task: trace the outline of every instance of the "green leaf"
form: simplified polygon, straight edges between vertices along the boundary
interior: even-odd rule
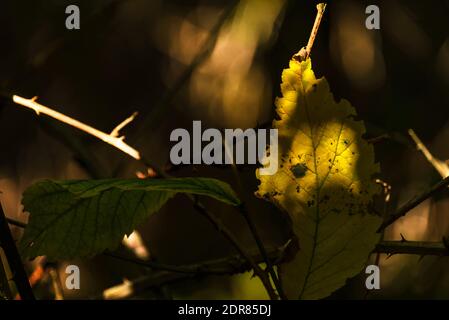
[[[379,166],[374,162],[374,148],[362,138],[365,131],[363,122],[354,120],[356,112],[347,100],[335,101],[324,78],[316,79],[312,69],[310,58],[302,62],[291,59],[289,68],[283,71],[281,89],[283,97],[276,100],[276,108],[280,120],[274,122],[274,128],[279,129],[279,171],[271,176],[257,176],[261,181],[257,195],[274,203],[291,217],[293,232],[298,240],[299,250],[293,260],[280,266],[280,277],[286,293],[291,299],[319,299],[327,296],[345,284],[346,280],[360,272],[380,237],[376,231],[381,223],[381,218],[370,210],[373,197],[380,190],[373,180],[373,175],[379,172]]]
[[[138,225],[152,214],[156,212],[172,197],[178,193],[184,193],[208,196],[228,204],[235,206],[239,205],[239,200],[229,185],[218,180],[205,178],[177,178],[173,179],[157,179],[147,180],[135,179],[123,180],[115,179],[103,180],[57,181],[47,180],[36,183],[25,191],[22,202],[25,211],[30,212],[30,218],[20,245],[22,255],[27,258],[45,255],[50,259],[68,259],[85,256],[91,256],[108,249],[112,250],[116,248],[125,234],[130,234]]]

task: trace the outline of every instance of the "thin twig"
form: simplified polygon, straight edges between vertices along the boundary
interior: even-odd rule
[[[222,221],[206,209],[206,208],[198,199],[198,198],[191,195],[186,194],[189,200],[193,203],[193,207],[196,211],[202,215],[214,226],[216,230],[224,236],[237,251],[239,253],[246,258],[249,264],[252,265],[255,273],[260,279],[271,299],[276,300],[278,299],[277,295],[274,291],[269,278],[267,274],[260,268],[258,264],[253,261],[248,253],[233,234],[222,222]],[[153,164],[149,162],[144,158],[140,159],[149,167],[155,171],[157,175],[163,178],[171,178],[171,175],[167,174],[164,170]]]
[[[375,249],[374,252],[387,254],[391,255],[396,254],[409,254],[418,255],[425,256],[423,255],[442,256],[449,256],[449,249],[444,242],[437,242],[415,241],[402,241],[383,241],[378,244]]]
[[[366,139],[366,142],[370,144],[376,144],[381,142],[385,140],[387,140],[391,138],[389,134],[385,133],[378,136],[372,138]]]
[[[310,56],[313,45],[316,38],[321,21],[325,11],[326,5],[325,3],[319,3],[321,4],[317,4],[317,13],[313,28],[306,48],[307,56],[307,57]]]
[[[25,271],[24,266],[19,254],[10,230],[2,207],[0,203],[0,246],[2,247],[8,262],[11,271],[13,275],[13,280],[22,299],[25,300],[35,300],[34,295],[29,282],[27,275]]]
[[[170,269],[174,269],[181,272],[166,270],[167,265],[162,265],[155,263],[148,266],[146,261],[138,261],[138,265],[146,266],[154,270],[149,275],[130,281],[126,281],[122,284],[110,288],[103,291],[101,298],[106,299],[121,299],[128,298],[151,288],[160,287],[166,284],[207,275],[231,275],[246,272],[252,269],[252,267],[245,258],[240,255],[233,255],[227,257],[199,262],[194,264],[179,266],[170,266]],[[267,253],[270,261],[274,263],[278,263],[284,258],[284,247],[277,248],[269,247]],[[257,250],[250,250],[250,254],[256,263],[262,263],[265,261]],[[133,258],[131,262],[127,257],[124,261],[135,263]],[[114,257],[122,260],[123,257]]]
[[[166,271],[183,274],[210,275],[230,275],[250,270],[252,267],[242,255],[232,255],[227,257],[195,263],[196,264],[182,265],[170,265],[157,262],[144,260],[132,257],[128,257],[121,254],[109,252],[105,252],[103,255],[119,260],[142,266],[153,270]],[[268,259],[277,263],[283,258],[284,247],[270,247],[267,252]],[[251,250],[248,253],[256,263],[263,263],[264,260],[260,253],[256,250]]]
[[[388,217],[382,224],[376,232],[381,232],[387,227],[416,207],[427,199],[430,198],[437,193],[446,188],[449,184],[449,176],[448,178],[443,179],[420,195],[414,198],[405,204],[401,207],[393,214]]]
[[[26,223],[22,222],[19,221],[11,218],[6,217],[6,221],[10,224],[20,228],[24,228],[28,225]]]
[[[117,138],[109,134],[107,134],[48,108],[35,102],[35,98],[31,99],[25,99],[14,95],[13,100],[15,102],[35,110],[37,113],[42,112],[61,121],[74,126],[112,145],[148,166],[154,169],[156,173],[162,177],[169,177],[164,171],[153,165],[148,161],[140,156],[139,152],[123,142],[123,137]],[[166,95],[167,99],[162,99],[162,102],[156,110],[160,111],[165,104],[172,99],[175,94],[182,86],[198,66],[207,59],[215,45],[219,31],[227,19],[234,11],[238,2],[234,2],[222,15],[212,31],[210,36],[206,43],[204,51],[196,57],[190,67],[177,83]],[[251,258],[228,229],[212,214],[199,202],[190,197],[194,204],[194,208],[209,220],[233,245],[244,257],[249,259],[248,262],[253,266],[255,273],[259,276],[266,287],[271,298],[277,298],[270,284],[269,279],[263,271]],[[149,120],[154,121],[154,117]]]
[[[442,178],[445,178],[449,176],[449,168],[448,164],[441,160],[434,157],[425,145],[412,129],[409,129],[408,132],[411,137],[415,143],[418,150],[421,151],[427,160],[435,169],[440,174]]]
[[[389,210],[389,205],[391,197],[391,185],[390,185],[384,181],[380,180],[381,179],[376,179],[376,183],[381,185],[383,190],[384,196],[384,204],[383,208],[382,217],[384,220],[387,219]],[[379,265],[380,261],[380,253],[377,253],[376,256],[375,261],[375,265]],[[383,241],[385,236],[385,230],[382,230],[381,234],[380,241]]]
[[[92,127],[86,125],[74,119],[68,117],[42,105],[36,103],[33,99],[29,100],[14,95],[14,102],[29,107],[37,112],[41,112],[53,117],[65,123],[70,124],[97,137],[101,137],[103,141],[110,143],[119,139],[121,144],[115,146],[122,151],[129,154],[133,153],[138,156],[138,159],[148,167],[153,169],[160,177],[169,178],[170,176],[157,166],[151,163],[140,155],[138,151],[133,149],[124,143],[122,138],[118,138],[114,137],[109,134],[104,133]],[[217,230],[225,236],[238,251],[244,256],[250,258],[241,245],[237,242],[235,237],[228,228],[227,228],[199,202],[192,197],[188,196],[194,205],[195,209],[213,223]],[[272,289],[269,279],[258,265],[250,260],[248,260],[254,267],[255,273],[259,276],[269,292],[270,297],[274,298],[276,295]],[[128,149],[130,148],[135,151],[132,152]]]
[[[112,145],[136,159],[142,160],[138,151],[123,142],[123,138],[117,138],[91,127],[48,108],[42,105],[37,104],[34,99],[25,99],[14,95],[14,102],[18,103],[39,112],[45,113],[50,116],[58,116],[59,120],[64,119],[63,122],[74,125],[80,129],[91,134]],[[223,14],[217,24],[213,29],[209,38],[206,42],[205,49],[195,58],[193,62],[176,84],[166,95],[167,99],[162,99],[162,102],[156,110],[162,110],[165,105],[170,101],[198,66],[207,59],[215,45],[219,31],[226,20],[233,12],[238,2],[234,2]],[[269,284],[269,279],[264,279],[263,272],[258,265],[253,262],[243,248],[236,241],[230,240],[235,238],[228,229],[223,226],[220,221],[215,218],[211,213],[209,213],[201,203],[197,202],[194,207],[213,223],[216,228],[232,243],[237,250],[245,256],[253,267],[257,275],[260,276],[262,281],[267,288],[271,298],[276,298],[276,294],[272,290],[271,284]],[[152,166],[163,178],[167,176],[162,170],[158,170],[156,166]],[[148,120],[154,121],[153,117],[147,117]],[[144,161],[148,166],[150,162]]]
[[[237,250],[242,258],[239,259],[246,259],[246,265],[251,267],[260,279],[271,299],[277,299],[276,293],[274,292],[267,274],[259,267],[258,263],[264,262],[266,261],[261,261],[258,255],[256,261],[252,255],[242,248],[243,247],[228,229],[224,226],[220,220],[206,210],[202,204],[197,202],[195,205],[198,211],[202,213],[233,245]],[[105,252],[104,255],[114,258],[133,263],[158,270],[161,270],[178,273],[185,273],[189,274],[193,273],[197,274],[209,270],[205,273],[212,273],[211,269],[204,269],[203,266],[189,267],[167,265],[139,259],[127,257],[125,257],[116,253],[109,252]],[[273,251],[266,252],[266,258],[268,262],[272,259],[278,263],[280,261],[279,256],[275,257],[272,255]],[[26,224],[12,219],[7,220],[12,224],[21,227],[26,227]],[[215,273],[224,274],[229,272],[229,268],[225,271],[219,271],[215,270]],[[241,269],[235,269],[236,272]]]
[[[182,273],[169,271],[161,269],[157,269],[149,275],[137,279],[132,281],[128,281],[118,286],[105,290],[101,297],[105,299],[114,298],[128,298],[151,288],[159,287],[167,284],[193,278],[199,275],[208,275],[229,274],[239,273],[250,270],[251,266],[247,264],[247,261],[240,256],[236,256],[201,262],[197,264],[191,265],[183,266],[184,271],[192,271]],[[376,253],[392,255],[397,254],[410,254],[423,256],[427,255],[436,256],[449,256],[449,250],[447,245],[443,242],[434,242],[402,241],[381,241],[372,252]],[[284,251],[280,248],[268,248],[268,253],[270,260],[276,263],[283,259]],[[264,260],[259,253],[253,253],[255,261],[260,263]]]
[[[139,112],[134,112],[131,116],[127,118],[114,128],[110,134],[111,136],[115,137],[119,137],[120,131],[130,123],[137,117],[138,113]]]
[[[279,296],[282,300],[287,300],[287,296],[285,294],[283,290],[282,285],[275,271],[272,263],[268,256],[267,251],[261,239],[253,220],[250,217],[245,205],[242,203],[239,207],[240,213],[241,213],[250,229],[250,230],[263,258],[265,263],[266,263],[267,269],[271,277],[276,289]]]
[[[124,142],[124,136],[120,137],[115,136],[117,130],[115,128],[110,135],[97,129],[65,115],[50,108],[40,104],[36,102],[37,97],[30,99],[28,99],[15,95],[12,98],[15,103],[22,106],[27,107],[35,111],[38,115],[42,113],[85,132],[111,145],[132,157],[137,160],[140,160],[140,153],[135,149],[130,146]],[[129,119],[125,120],[129,122]]]
[[[274,291],[267,273],[265,273],[253,259],[251,256],[244,248],[230,231],[218,218],[211,214],[206,210],[204,206],[197,202],[194,206],[197,210],[199,212],[209,220],[215,228],[221,232],[222,234],[234,247],[248,262],[253,268],[255,274],[259,277],[267,292],[272,300],[276,300],[278,299],[277,295]]]

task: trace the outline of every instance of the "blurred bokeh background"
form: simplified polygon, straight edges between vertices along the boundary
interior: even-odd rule
[[[316,12],[315,1],[271,0],[210,1],[176,0],[35,0],[2,0],[0,4],[0,110],[0,180],[1,200],[8,216],[25,221],[27,217],[20,204],[22,192],[34,181],[45,178],[131,177],[144,169],[141,165],[91,137],[48,119],[40,119],[31,111],[9,103],[5,97],[12,93],[28,97],[39,96],[40,102],[107,132],[136,110],[140,115],[124,131],[130,144],[137,147],[151,161],[169,169],[170,131],[179,127],[191,128],[192,120],[203,120],[203,126],[221,128],[249,128],[269,123],[274,117],[273,99],[279,95],[280,76],[292,55],[306,45]],[[312,53],[315,74],[327,77],[336,99],[345,98],[353,104],[367,125],[367,138],[386,137],[375,144],[376,156],[382,167],[381,179],[392,186],[392,196],[387,209],[391,211],[441,178],[408,137],[407,130],[413,128],[436,158],[449,160],[449,0],[371,1],[339,0],[329,3]],[[204,219],[191,210],[183,198],[176,198],[139,229],[151,256],[165,263],[188,263],[203,259],[221,257],[234,251]],[[381,257],[381,290],[366,294],[363,274],[353,279],[331,298],[449,298],[449,259],[396,255],[389,258]],[[147,297],[222,298],[265,298],[258,280],[251,280],[251,275],[244,274],[233,277],[210,277],[176,283],[148,293]],[[425,202],[387,230],[384,238],[400,240],[400,233],[410,240],[439,240],[449,233],[449,193],[445,192]],[[146,273],[141,268],[103,256],[88,260],[69,262],[81,265],[82,289],[76,292],[65,292],[66,298],[96,296],[107,288]],[[247,200],[265,241],[273,245],[282,245],[288,236],[285,220],[274,207],[252,196],[257,184],[254,174],[255,167],[247,166],[240,169]],[[236,213],[211,201],[210,206],[249,248],[255,246],[245,224]],[[229,167],[197,167],[176,168],[174,175],[212,176],[236,184]],[[76,3],[81,9],[81,29],[73,32],[65,28],[65,7]],[[367,30],[365,9],[371,3],[380,7],[381,30]],[[20,237],[20,230],[14,228],[15,236]]]

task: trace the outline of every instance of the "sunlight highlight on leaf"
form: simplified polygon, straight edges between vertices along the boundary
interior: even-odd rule
[[[299,250],[292,261],[281,265],[280,270],[281,281],[288,296],[295,299],[317,299],[324,298],[343,285],[347,279],[359,273],[380,236],[376,231],[381,222],[381,218],[373,213],[370,207],[374,195],[379,192],[379,188],[372,179],[374,174],[378,173],[379,167],[375,164],[373,148],[361,137],[365,132],[363,122],[354,120],[356,113],[353,107],[345,100],[336,103],[324,78],[316,79],[309,59],[302,62],[292,59],[289,68],[283,71],[281,88],[283,97],[277,99],[276,106],[280,121],[274,121],[273,127],[279,129],[279,170],[274,176],[261,176],[257,173],[260,183],[257,195],[274,203],[289,215],[293,227],[293,231],[299,242]]]

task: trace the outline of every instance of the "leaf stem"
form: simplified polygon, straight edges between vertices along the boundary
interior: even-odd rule
[[[132,257],[128,257],[117,253],[109,252],[105,252],[103,255],[116,259],[149,268],[155,270],[166,271],[175,273],[200,275],[204,274],[209,275],[230,275],[247,271],[251,269],[252,267],[244,257],[239,254],[217,259],[209,260],[187,265],[170,265],[152,261],[147,261]],[[277,262],[282,260],[284,248],[282,247],[270,247],[267,253],[269,260]],[[258,251],[252,250],[248,252],[256,264],[257,263],[263,263],[264,259]]]
[[[325,11],[326,5],[325,3],[319,3],[321,4],[317,4],[317,13],[310,37],[306,48],[307,56],[308,57],[310,56],[313,45],[316,38],[321,21]]]
[[[308,58],[310,57],[311,51],[317,35],[321,22],[323,16],[325,11],[326,5],[325,3],[320,3],[316,5],[317,11],[317,13],[313,27],[306,47],[302,48],[299,52],[294,55],[293,58],[298,60],[300,61],[304,61]]]
[[[123,294],[119,298],[127,298],[149,289],[162,286],[166,284],[184,280],[201,275],[230,275],[247,271],[253,267],[247,263],[246,259],[239,255],[223,258],[199,262],[194,264],[174,267],[170,265],[170,269],[175,269],[178,271],[167,270],[166,265],[162,265],[155,263],[149,264],[145,261],[134,261],[137,259],[119,257],[115,256],[115,258],[149,267],[155,270],[150,275],[139,278],[132,281],[130,286],[133,290],[122,290]],[[447,245],[443,242],[402,241],[381,241],[373,251],[373,253],[386,254],[392,255],[397,254],[404,254],[440,256],[449,256],[449,250]],[[285,255],[284,248],[267,248],[267,252],[270,260],[274,263],[279,263]],[[250,251],[253,258],[258,264],[264,262],[264,258],[259,253]],[[109,298],[103,294],[101,298]],[[109,289],[104,291],[108,293]]]
[[[239,207],[240,212],[246,221],[249,227],[254,239],[267,266],[267,269],[269,273],[276,288],[277,292],[282,300],[287,300],[287,296],[285,294],[283,290],[282,285],[275,271],[272,263],[268,256],[267,252],[258,232],[253,220],[251,218],[248,211],[247,212],[246,206],[242,203]]]
[[[207,211],[204,206],[197,202],[194,206],[196,210],[209,220],[214,227],[221,233],[248,262],[252,267],[255,273],[260,279],[266,290],[268,294],[272,300],[277,300],[278,297],[273,288],[270,281],[268,274],[264,272],[251,256],[244,248],[237,239],[223,223],[216,217],[212,214]]]
[[[443,178],[445,178],[449,176],[449,168],[448,164],[441,160],[434,157],[431,153],[426,146],[417,135],[413,129],[409,129],[408,132],[411,138],[412,138],[416,145],[417,150],[421,152],[425,157],[427,160],[441,176]]]

